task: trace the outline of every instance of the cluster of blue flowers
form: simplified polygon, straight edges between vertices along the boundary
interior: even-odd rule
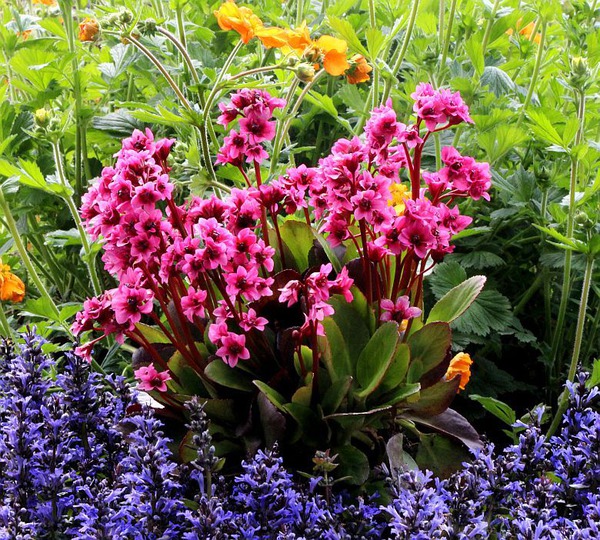
[[[275,450],[260,452],[242,464],[242,473],[230,480],[221,476],[202,407],[195,399],[188,403],[190,428],[194,435],[188,442],[197,452],[193,462],[180,464],[173,457],[161,423],[149,410],[136,407],[133,394],[122,379],[102,377],[90,371],[88,363],[68,353],[55,360],[42,353],[42,340],[30,332],[18,348],[3,342],[0,346],[0,539],[182,539],[186,540],[231,539],[349,539],[514,538],[521,539],[600,538],[600,422],[598,389],[586,389],[584,374],[568,388],[572,398],[559,435],[545,441],[538,425],[524,425],[518,443],[496,455],[489,444],[449,480],[434,479],[427,471],[387,471],[389,490],[378,498],[361,499],[324,491],[321,479],[297,480],[285,469]]]

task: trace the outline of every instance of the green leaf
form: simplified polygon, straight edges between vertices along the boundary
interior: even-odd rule
[[[536,136],[549,143],[563,148],[563,140],[562,138],[554,126],[552,121],[541,110],[531,110],[527,113],[531,121],[530,127]]]
[[[345,339],[337,323],[331,317],[327,317],[322,323],[325,331],[325,336],[319,336],[320,349],[323,355],[323,360],[331,379],[334,383],[343,378],[354,376],[354,371],[353,366]]]
[[[283,240],[294,260],[292,261],[286,261],[286,265],[291,267],[303,273],[309,266],[309,259],[308,261],[309,252],[313,246],[314,235],[311,227],[305,222],[292,219],[288,219],[279,227],[282,240]]]
[[[587,388],[592,388],[600,385],[600,359],[594,359],[592,371],[589,379],[587,380],[586,385]]]
[[[337,411],[344,399],[347,395],[353,383],[353,377],[347,376],[334,382],[327,390],[322,401],[322,406],[324,414],[332,414]]]
[[[416,458],[416,462],[421,469],[427,469],[433,471],[435,475],[441,478],[447,478],[462,467],[462,463],[468,460],[470,456],[467,450],[460,445],[447,438],[437,434],[422,434],[420,443]]]
[[[327,18],[330,28],[339,34],[348,44],[351,49],[369,58],[369,53],[362,44],[352,24],[348,20],[332,16],[328,16]]]
[[[338,461],[339,465],[336,470],[337,476],[344,477],[348,477],[348,482],[355,485],[363,485],[368,479],[370,472],[370,468],[367,456],[352,445],[348,445],[340,447],[334,448],[333,453],[338,455]]]
[[[310,408],[313,389],[313,382],[314,374],[311,372],[306,375],[306,384],[297,389],[293,394],[291,399],[292,403],[297,403],[305,406]]]
[[[142,323],[136,323],[136,330],[140,332],[148,341],[150,344],[159,343],[166,344],[171,342],[167,336],[159,329],[155,327]]]
[[[395,351],[392,361],[378,390],[383,393],[391,390],[397,387],[405,379],[410,362],[410,356],[411,352],[409,346],[405,343],[399,343]]]
[[[482,42],[479,35],[474,34],[470,39],[465,42],[464,46],[468,56],[472,63],[476,74],[480,77],[482,76],[485,67],[484,60],[484,56],[483,51]]]
[[[215,359],[208,364],[204,371],[205,375],[212,381],[225,387],[243,391],[252,391],[253,387],[252,382],[245,373],[238,369],[230,367],[220,359]]]
[[[409,383],[398,387],[392,391],[387,393],[381,397],[381,406],[385,408],[389,406],[396,406],[409,398],[418,394],[421,388],[420,383]]]
[[[269,400],[273,405],[283,412],[287,412],[285,407],[286,399],[278,392],[263,382],[258,380],[254,380],[253,383]]]
[[[508,74],[501,69],[495,66],[486,66],[481,76],[480,83],[482,87],[487,87],[498,97],[508,94],[516,90],[516,85]]]
[[[434,416],[442,413],[448,408],[456,395],[461,378],[457,377],[449,381],[441,380],[435,384],[421,391],[419,400],[410,404],[410,410],[417,412],[421,416]]]
[[[497,399],[491,397],[487,397],[475,394],[470,394],[469,398],[481,404],[485,410],[492,414],[509,426],[512,426],[516,420],[516,413],[509,405]]]
[[[411,362],[418,362],[421,370],[421,375],[426,373],[442,362],[445,358],[451,346],[451,340],[452,336],[449,324],[443,322],[427,323],[423,328],[411,335],[408,342],[410,348]]]
[[[486,281],[485,276],[473,276],[451,290],[436,303],[429,313],[427,321],[428,323],[437,321],[452,322],[463,314],[475,300],[480,293]]]
[[[452,409],[448,409],[441,414],[434,416],[429,416],[423,417],[419,415],[410,413],[403,413],[401,417],[426,426],[437,432],[461,442],[471,450],[481,449],[483,445],[478,433],[470,423],[461,415]]]
[[[319,446],[322,442],[322,439],[325,433],[323,423],[310,407],[297,403],[288,403],[284,405],[284,411],[288,413],[296,422],[300,428],[296,436],[299,440],[300,437],[306,444]]]
[[[496,267],[504,265],[507,263],[502,258],[494,253],[487,251],[472,251],[468,253],[455,253],[451,254],[446,257],[446,262],[456,262],[463,268],[470,268],[479,269]]]
[[[361,353],[358,359],[356,369],[356,375],[357,381],[362,390],[356,393],[357,397],[362,398],[366,397],[372,393],[379,385],[383,379],[392,361],[399,337],[397,323],[390,321],[382,325],[375,333],[369,341]]]

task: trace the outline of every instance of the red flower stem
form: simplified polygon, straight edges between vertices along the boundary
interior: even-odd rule
[[[399,288],[396,294],[398,295],[401,291],[407,291],[409,281],[410,281],[413,271],[413,251],[408,251],[403,262],[402,277],[400,281]]]
[[[267,246],[271,246],[270,245],[268,234],[266,208],[261,204],[261,227],[264,241]],[[254,166],[257,184],[259,188],[262,184],[262,178],[259,163],[254,159]]]
[[[304,214],[306,222],[309,227],[312,227],[309,210],[308,209],[306,206],[304,209]]]
[[[318,402],[318,390],[319,356],[318,346],[317,331],[317,324],[312,320],[310,324],[311,328],[311,339],[312,343],[313,363],[312,367],[313,379],[312,383],[311,404],[314,408]]]
[[[361,240],[363,247],[363,261],[365,269],[367,281],[367,300],[368,304],[371,304],[373,299],[372,297],[373,289],[372,271],[371,264],[368,258],[367,253],[367,241],[365,223],[365,219],[359,220],[359,225],[361,236]]]
[[[248,187],[251,187],[251,183],[250,180],[241,165],[238,165],[238,168],[241,173],[243,176],[246,183]]]
[[[225,284],[224,286],[222,275],[215,273],[214,276],[214,282],[221,294],[223,298],[230,310],[235,321],[239,324],[241,318],[236,310],[235,305],[231,301],[228,294],[227,295]]]
[[[179,212],[172,198],[167,199],[168,206],[171,211],[171,215],[175,225],[181,233],[184,238],[187,234],[179,215]]]
[[[410,172],[411,180],[411,196],[413,200],[417,200],[419,198],[419,194],[421,185],[421,175],[420,171],[421,163],[422,152],[427,136],[426,136],[423,142],[415,148],[415,152],[414,159],[413,168]]]
[[[184,332],[187,344],[191,354],[195,359],[198,366],[203,369],[205,367],[206,363],[200,354],[195,344],[195,341],[190,331],[187,317],[184,314],[181,305],[181,298],[177,290],[177,285],[173,286],[173,284],[170,280],[171,289],[173,294],[173,302],[179,319]]]
[[[170,370],[167,362],[160,356],[156,350],[143,335],[139,330],[135,329],[132,331],[128,331],[124,333],[131,339],[136,342],[141,346],[153,357],[154,361],[164,369],[170,372]],[[173,372],[173,377],[178,383],[180,382],[177,376]]]
[[[174,344],[179,349],[177,345],[177,340],[179,340],[184,341],[169,313],[165,297],[160,287],[156,284],[145,263],[139,265],[148,281],[148,283],[153,291],[165,315],[173,333],[176,337],[178,339],[174,341],[172,340]]]
[[[413,166],[412,159],[410,155],[410,151],[408,147],[407,143],[402,143],[404,150],[410,177],[412,178],[413,174]]]
[[[400,279],[403,272],[403,268],[407,261],[407,257],[405,255],[404,259],[401,259],[401,253],[396,256],[396,266],[395,271],[394,280],[391,292],[391,300],[395,301],[398,295],[399,291]]]
[[[282,238],[280,232],[278,223],[277,214],[273,212],[270,212],[272,221],[276,232],[279,249],[281,258],[282,266],[285,270],[286,266],[287,268],[286,264],[283,243]]]

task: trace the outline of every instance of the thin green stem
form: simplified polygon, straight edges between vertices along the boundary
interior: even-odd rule
[[[452,0],[450,11],[448,19],[448,24],[446,28],[446,33],[442,48],[442,54],[439,69],[440,74],[445,66],[448,53],[454,19],[458,0]]]
[[[80,237],[85,255],[85,261],[92,284],[95,295],[100,295],[103,291],[97,273],[91,247],[84,228],[75,203],[71,195],[64,195],[63,197],[68,207],[74,221]],[[70,186],[66,177],[62,161],[62,156],[57,139],[52,141],[53,154],[56,167],[57,175],[62,184],[68,189]]]
[[[29,278],[33,281],[41,296],[46,302],[58,320],[59,318],[59,311],[57,307],[38,274],[29,256],[21,238],[15,221],[9,206],[4,196],[2,189],[0,187],[0,207],[4,213],[7,227],[12,236],[16,250],[17,250],[25,267],[29,274]],[[70,335],[70,330],[66,328]]]
[[[567,308],[570,295],[571,281],[571,267],[573,254],[571,250],[566,250],[563,271],[563,279],[559,309],[552,341],[551,354],[551,361],[553,366],[560,369],[559,354],[558,354],[563,335]],[[569,194],[569,205],[567,217],[567,227],[566,236],[571,239],[574,233],[575,215],[575,199],[577,188],[579,162],[575,154],[571,158],[571,164]],[[575,137],[574,144],[576,146],[582,142],[584,134],[585,122],[585,94],[582,92],[578,92],[578,104],[577,117],[579,121],[579,127]]]
[[[409,45],[419,8],[420,0],[413,0],[413,3],[403,41],[402,45],[393,59],[393,63],[390,76],[386,80],[384,86],[383,94],[380,102],[383,103],[388,99],[392,86],[396,79],[397,74],[400,69]],[[374,88],[372,87],[366,102],[366,107],[357,124],[355,132],[359,133],[363,129],[371,106],[373,102],[373,98]]]
[[[213,129],[210,115],[213,103],[220,89],[220,84],[231,65],[235,57],[243,45],[243,41],[241,39],[231,52],[216,79],[212,90],[207,97],[206,102],[203,108],[203,125],[200,129],[201,144],[205,165],[212,181],[218,181],[215,173],[210,154],[210,149],[208,141]]]
[[[169,31],[162,27],[157,27],[157,31],[169,39],[178,50],[182,56],[187,67],[196,85],[200,86],[200,80],[197,71],[194,66],[193,62],[187,50],[185,43],[179,40]]]
[[[7,338],[12,336],[13,332],[7,319],[5,314],[2,302],[0,300],[0,328],[2,331],[2,335]]]
[[[438,47],[442,47],[444,39],[444,30],[445,8],[445,0],[439,0],[438,15]]]
[[[487,22],[486,28],[482,42],[482,49],[484,56],[486,51],[489,40],[491,36],[491,33],[500,2],[500,0],[495,0],[493,5],[491,14]]]
[[[571,361],[567,378],[568,383],[574,381],[578,366],[585,323],[589,293],[593,276],[594,258],[588,255],[586,265],[578,313],[578,317]],[[559,404],[555,415],[547,434],[547,438],[551,437],[556,431],[568,406],[568,399],[569,395],[568,390],[564,389],[559,400]]]
[[[183,105],[190,113],[195,114],[195,112],[191,105],[177,84],[167,71],[163,65],[153,53],[132,35],[128,35],[124,37],[141,51],[155,66],[167,81]]]
[[[75,123],[76,130],[75,137],[74,165],[75,171],[75,197],[79,201],[83,192],[83,163],[87,161],[87,155],[85,133],[85,122],[82,116],[82,103],[81,82],[75,37],[75,32],[72,8],[72,2],[69,0],[59,2],[65,27],[69,52],[72,56],[71,64],[72,68]],[[86,163],[85,170],[89,171],[89,164]]]
[[[545,19],[542,19],[541,26],[541,36],[533,71],[528,90],[516,125],[519,126],[524,118],[526,110],[530,103],[539,77],[543,56],[546,37],[547,23]]]

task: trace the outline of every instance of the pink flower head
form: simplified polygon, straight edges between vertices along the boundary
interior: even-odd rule
[[[297,280],[290,280],[283,288],[279,289],[280,293],[279,302],[283,303],[287,302],[288,307],[290,307],[298,302],[299,294],[302,289],[301,283]]]
[[[422,312],[422,310],[416,307],[411,307],[409,297],[405,295],[397,298],[396,303],[389,299],[381,300],[380,305],[382,312],[380,318],[381,322],[394,321],[400,323],[404,320],[411,319],[420,316]]]
[[[181,306],[184,314],[190,322],[193,322],[195,317],[203,318],[205,314],[205,310],[204,303],[207,297],[207,291],[197,289],[192,286],[190,286],[186,295],[181,297]]]
[[[415,124],[400,131],[398,135],[398,142],[406,143],[409,148],[415,148],[419,144],[423,143],[423,139],[420,137],[418,128]]]
[[[339,273],[332,283],[331,281],[330,294],[342,294],[347,302],[352,302],[353,298],[353,295],[351,291],[351,288],[354,283],[353,279],[349,277],[348,271],[347,267],[344,266]]]
[[[249,143],[253,145],[258,144],[264,141],[271,141],[275,135],[275,123],[270,121],[263,116],[253,113],[247,117],[240,120],[240,129],[241,133],[247,136]]]
[[[173,379],[168,372],[169,371],[158,372],[152,364],[148,366],[144,366],[134,371],[134,375],[140,382],[138,385],[138,389],[148,392],[151,391],[166,392],[167,388],[166,381]]]
[[[371,190],[367,190],[365,191],[361,191],[355,195],[350,199],[354,206],[354,215],[357,220],[365,219],[366,221],[370,223],[373,217],[373,211],[383,211],[387,206],[387,200],[385,199],[379,194]]]
[[[416,256],[422,259],[426,256],[428,251],[436,245],[436,238],[432,233],[429,226],[420,220],[412,219],[403,216],[404,222],[400,235],[400,241],[408,248],[412,248]]]
[[[151,313],[153,306],[154,293],[151,290],[140,287],[132,288],[120,285],[114,294],[112,301],[112,307],[114,310],[117,323],[122,324],[128,323],[135,324],[139,322],[143,314]]]
[[[366,139],[370,146],[378,150],[390,144],[392,140],[405,126],[397,121],[397,117],[395,112],[392,107],[392,102],[389,98],[385,105],[374,109],[369,120],[367,122],[365,128]]]
[[[241,312],[241,320],[239,324],[242,329],[248,332],[254,329],[259,331],[263,331],[268,322],[266,318],[257,316],[256,310],[249,308],[247,312]]]
[[[248,350],[245,346],[246,338],[244,335],[240,335],[233,333],[229,333],[221,339],[221,347],[216,352],[217,356],[218,356],[231,367],[235,367],[239,360],[246,360],[250,358],[250,354]]]

